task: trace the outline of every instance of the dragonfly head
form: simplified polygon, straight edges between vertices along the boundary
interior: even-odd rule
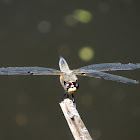
[[[68,92],[68,93],[72,93],[76,92],[79,87],[79,83],[78,85],[77,80],[74,82],[71,81],[67,82],[64,81],[64,85],[66,88]]]

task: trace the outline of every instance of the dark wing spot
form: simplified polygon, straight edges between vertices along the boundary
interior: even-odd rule
[[[29,71],[27,72],[31,75],[33,75],[33,73]]]

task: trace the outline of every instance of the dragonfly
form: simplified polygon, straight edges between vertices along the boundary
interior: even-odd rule
[[[74,95],[73,95],[77,90],[79,87],[77,75],[79,76],[83,76],[99,78],[107,80],[110,80],[123,83],[130,84],[139,84],[139,82],[135,80],[130,79],[125,77],[120,76],[107,73],[105,73],[109,71],[128,70],[132,70],[139,69],[140,67],[140,63],[135,64],[131,63],[126,64],[116,63],[108,63],[94,64],[86,66],[76,69],[71,70],[68,65],[66,61],[63,57],[60,57],[59,64],[59,66],[60,70],[52,69],[53,68],[35,67],[14,67],[0,68],[0,75],[59,75],[60,77],[60,82],[65,91],[62,100],[66,97],[69,98],[70,94],[74,103],[75,103]]]

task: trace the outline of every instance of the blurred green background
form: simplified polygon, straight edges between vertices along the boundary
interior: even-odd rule
[[[67,1],[63,0],[16,0],[0,0],[0,67],[19,66],[36,66],[49,67],[59,69],[58,64],[60,54],[66,59],[71,69],[95,63],[115,62],[128,63],[140,63],[140,16],[139,1],[131,0],[88,0],[84,1],[76,0]],[[0,76],[0,140],[48,140],[62,139],[72,140],[73,138],[58,103],[60,102],[64,91],[59,82],[59,76]],[[139,140],[140,136],[140,85],[130,85],[97,79],[93,78],[79,77],[80,88],[75,95],[76,96],[77,108],[85,124],[94,140]],[[134,79],[140,80],[140,69],[133,71],[113,72],[116,74],[128,77]]]

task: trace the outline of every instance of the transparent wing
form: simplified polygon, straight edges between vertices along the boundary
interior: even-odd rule
[[[60,70],[63,72],[69,72],[70,70],[68,65],[66,61],[63,57],[60,57],[59,64]]]
[[[119,82],[130,84],[138,84],[139,82],[138,81],[127,78],[120,76],[106,73],[97,71],[93,71],[95,72],[87,73],[79,73],[78,75],[86,76],[90,77],[101,78],[106,80],[110,80],[114,81]]]
[[[9,67],[5,68],[0,68],[0,75],[60,75],[61,72],[58,70],[49,68],[37,67]]]
[[[90,71],[110,71],[125,70],[130,70],[139,69],[140,68],[140,64],[135,64],[131,63],[127,64],[115,63],[104,63],[100,64],[95,64],[87,66],[82,67],[78,69],[72,70],[75,72],[88,71],[92,72]]]

